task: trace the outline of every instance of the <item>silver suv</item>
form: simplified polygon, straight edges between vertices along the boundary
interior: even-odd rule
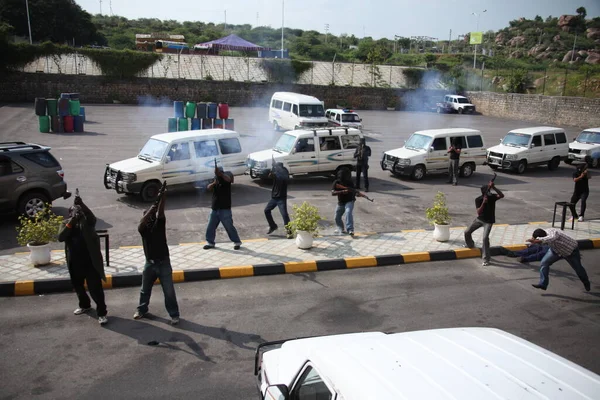
[[[72,195],[67,190],[67,185],[64,179],[64,173],[60,164],[49,152],[50,148],[42,145],[20,142],[0,142],[0,188],[0,211],[16,211],[20,214],[32,217],[39,211],[43,209],[45,204],[62,197],[66,199]]]

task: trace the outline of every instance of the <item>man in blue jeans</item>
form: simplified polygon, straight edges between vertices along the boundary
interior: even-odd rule
[[[140,222],[138,230],[142,238],[143,245],[146,261],[142,275],[142,285],[139,304],[133,318],[137,320],[143,317],[148,312],[150,299],[153,286],[158,277],[163,290],[165,302],[165,307],[171,318],[171,324],[174,325],[178,324],[180,315],[173,282],[172,273],[166,236],[166,220],[164,211],[165,203],[165,190],[164,186],[159,193],[159,197],[158,204],[155,204],[145,212]]]
[[[546,245],[532,244],[523,250],[515,251],[509,251],[502,248],[502,252],[504,256],[515,258],[522,263],[526,263],[538,261],[541,261],[547,252],[550,246]]]
[[[231,186],[234,181],[234,176],[230,172],[224,173],[221,167],[215,167],[215,179],[207,187],[208,190],[213,190],[212,201],[212,210],[210,214],[205,236],[207,243],[203,248],[206,250],[215,248],[216,230],[220,222],[222,223],[227,233],[229,238],[234,244],[234,249],[239,250],[242,243],[237,231],[233,223],[231,208]]]
[[[334,182],[332,188],[332,195],[338,195],[338,204],[335,211],[335,221],[337,228],[336,232],[342,234],[347,232],[349,235],[354,236],[354,230],[353,213],[354,203],[356,199],[356,194],[352,180],[350,170],[343,168],[338,171],[338,177]],[[335,186],[342,185],[349,189],[340,189]],[[342,219],[345,213],[345,230]]]
[[[275,207],[278,207],[283,219],[284,225],[285,226],[291,221],[287,209],[287,188],[289,180],[289,173],[282,163],[274,161],[272,170],[269,175],[273,180],[273,184],[271,198],[264,210],[264,213],[269,225],[269,229],[267,233],[269,235],[279,228],[278,227],[273,218],[272,211]],[[289,240],[293,237],[290,232],[286,226],[287,237]]]
[[[542,229],[536,229],[533,233],[533,237],[527,240],[529,243],[545,244],[550,247],[546,254],[541,261],[540,276],[540,280],[538,284],[531,284],[534,288],[546,290],[549,283],[549,266],[562,258],[564,258],[574,270],[584,285],[585,291],[590,291],[591,285],[587,274],[581,262],[581,255],[579,250],[577,241],[559,230],[550,228],[546,231]]]

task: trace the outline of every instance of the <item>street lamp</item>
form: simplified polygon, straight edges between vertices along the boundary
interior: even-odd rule
[[[479,28],[479,19],[481,14],[487,12],[487,9],[479,13],[475,13],[474,11],[471,15],[475,15],[477,18],[477,27],[475,32],[478,32]],[[476,64],[477,46],[479,45],[475,44],[474,57],[474,61],[473,66],[474,70],[476,68]]]
[[[32,44],[32,37],[31,28],[30,17],[29,13],[28,0],[25,0],[26,8],[27,15],[28,25],[29,34],[30,44]]]

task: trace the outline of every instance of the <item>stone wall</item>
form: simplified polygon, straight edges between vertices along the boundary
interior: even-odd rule
[[[536,122],[551,125],[567,125],[585,128],[600,127],[600,98],[560,97],[536,95],[483,92],[469,92],[465,95],[470,98],[471,102],[476,105],[477,111],[485,115],[503,118],[508,118]]]

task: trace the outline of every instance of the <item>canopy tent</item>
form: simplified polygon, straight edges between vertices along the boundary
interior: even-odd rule
[[[222,50],[245,51],[253,51],[270,50],[270,48],[266,48],[252,43],[241,38],[234,34],[232,34],[225,37],[204,43],[196,44],[193,49],[200,49],[198,50],[207,49]]]

